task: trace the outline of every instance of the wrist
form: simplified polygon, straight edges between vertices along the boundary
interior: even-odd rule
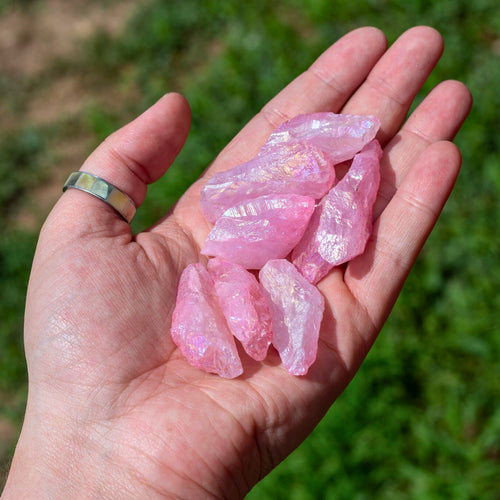
[[[60,426],[60,432],[56,433],[43,424],[33,425],[33,421],[27,415],[16,448],[3,494],[1,500],[40,498],[73,498],[87,496],[95,487],[87,482],[85,486],[85,495],[80,491],[83,487],[82,480],[83,476],[87,480],[92,477],[84,460],[80,460],[86,452],[82,449],[77,450],[74,440],[63,438],[64,427]],[[54,428],[59,425],[54,421]]]
[[[105,435],[104,427],[97,434],[95,429],[89,430],[85,424],[75,426],[57,417],[30,418],[27,413],[1,500],[79,498],[184,498],[195,499],[217,498],[230,492],[229,498],[243,497],[249,488],[243,478],[234,471],[218,475],[215,471],[193,470],[191,475],[186,475],[182,467],[176,467],[175,463],[158,463],[137,449],[135,459],[137,468],[132,468],[132,463],[117,452],[116,448],[130,447],[131,443],[123,436],[119,443]],[[183,456],[177,456],[177,462],[181,464]],[[184,450],[190,454],[188,445]],[[47,421],[51,422],[50,426],[44,425]]]

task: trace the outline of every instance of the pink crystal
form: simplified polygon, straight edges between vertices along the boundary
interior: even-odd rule
[[[260,154],[265,154],[267,149],[299,142],[304,142],[321,150],[330,158],[334,165],[350,159],[375,137],[380,125],[379,119],[374,116],[368,116],[337,114],[327,112],[317,113],[297,116],[282,124],[271,133]]]
[[[377,193],[380,181],[380,160],[382,156],[382,151],[378,141],[374,140],[367,145],[360,153],[355,156],[348,172],[342,179],[323,199],[314,212],[309,225],[302,239],[291,254],[293,262],[304,276],[312,283],[316,283],[329,272],[332,267],[346,262],[363,253],[372,229],[373,206]]]
[[[217,257],[209,260],[207,268],[214,282],[217,295],[229,327],[233,334],[242,344],[246,352],[253,358],[259,361],[265,358],[272,339],[271,319],[268,305],[264,296],[262,287],[254,275],[242,267],[221,258]]]
[[[286,260],[271,260],[260,270],[259,277],[269,304],[271,314],[273,331],[273,345],[279,353],[283,364],[289,373],[296,375],[305,375],[316,358],[319,332],[325,305],[323,297],[316,287],[308,282],[297,270],[293,264]]]
[[[206,269],[199,262],[188,266],[181,275],[178,291],[176,304],[172,319],[171,335],[174,342],[179,348],[190,364],[207,372],[216,373],[225,378],[234,378],[240,375],[243,370],[234,339],[228,328],[226,321],[219,304],[212,279]]]
[[[269,195],[246,201],[227,210],[218,220],[206,240],[201,253],[205,255],[222,257],[247,269],[260,269],[269,259],[277,259],[286,257],[301,238],[314,209],[315,201],[309,197],[291,194]]]
[[[268,148],[265,153],[260,154],[248,162],[239,165],[227,171],[216,173],[201,190],[201,204],[203,212],[208,221],[213,223],[228,209],[246,200],[270,194],[299,194],[318,199],[322,198],[333,185],[335,178],[335,172],[331,161],[318,149],[309,145],[300,143],[281,144],[277,147]]]

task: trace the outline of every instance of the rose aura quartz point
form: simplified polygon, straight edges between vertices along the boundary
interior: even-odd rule
[[[323,297],[317,288],[306,280],[297,270],[293,264],[286,260],[271,260],[260,270],[259,277],[269,304],[272,319],[273,337],[273,345],[278,351],[283,364],[289,373],[296,375],[305,375],[316,358],[319,332],[325,305]]]
[[[228,209],[246,200],[270,194],[298,194],[320,199],[325,195],[332,186],[335,180],[335,171],[331,161],[319,149],[303,143],[283,144],[278,147],[272,148],[250,160],[227,171],[216,173],[201,190],[201,202],[202,210],[207,220],[213,223]]]
[[[302,237],[312,214],[314,210],[315,202],[313,198],[292,194],[269,195],[246,201],[227,210],[217,221],[206,240],[201,253],[210,256],[218,256],[242,266],[247,269],[260,269],[268,260],[284,258],[288,255]]]
[[[377,194],[380,181],[380,160],[382,156],[382,150],[377,140],[372,140],[359,154],[355,155],[350,169],[337,185],[325,196],[316,209],[312,217],[309,225],[303,237],[292,253],[293,262],[299,270],[311,283],[315,284],[327,274],[331,268],[346,262],[363,253],[372,229],[373,207]]]
[[[248,354],[254,359],[260,361],[265,358],[272,339],[271,320],[269,309],[262,287],[254,275],[242,267],[221,258],[217,257],[209,260],[207,268],[214,282],[217,295],[223,312],[232,333],[241,343]]]
[[[379,119],[374,116],[336,114],[329,112],[323,112],[304,115],[299,115],[285,122],[272,132],[259,154],[265,154],[268,149],[287,144],[299,142],[305,142],[323,151],[331,160],[334,165],[350,159],[375,137],[380,125]]]
[[[188,266],[182,273],[178,289],[177,300],[172,319],[171,335],[173,340],[191,365],[210,373],[215,373],[225,378],[234,378],[242,374],[243,370],[234,339],[228,328],[226,320],[220,307],[213,282],[207,270],[199,262]]]

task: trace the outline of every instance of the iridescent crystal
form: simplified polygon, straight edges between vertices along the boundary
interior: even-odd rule
[[[268,304],[264,296],[262,287],[254,275],[242,267],[221,258],[217,257],[209,260],[207,268],[214,282],[217,295],[229,327],[234,336],[239,340],[248,354],[254,359],[259,361],[265,358],[272,338],[271,321]]]
[[[373,206],[375,201],[380,181],[380,160],[382,156],[382,151],[378,141],[372,140],[359,154],[355,155],[350,169],[338,184],[331,189],[315,210],[307,229],[298,245],[293,249],[292,258],[293,262],[304,276],[312,283],[316,283],[329,272],[331,268],[346,262],[363,253],[372,229]]]
[[[247,200],[270,194],[297,194],[319,199],[323,197],[333,185],[335,178],[335,172],[331,161],[319,149],[300,142],[291,144],[283,144],[278,147],[269,148],[250,161],[237,166],[227,171],[216,173],[201,190],[201,202],[202,210],[207,220],[213,223],[228,209]]]
[[[218,256],[240,265],[247,269],[260,269],[268,260],[284,258],[288,255],[301,238],[306,228],[308,222],[314,210],[315,202],[313,198],[292,194],[269,195],[246,201],[227,210],[217,221],[206,240],[201,253],[210,256]]]
[[[363,252],[372,230],[373,206],[379,186],[381,149],[375,137],[380,125],[377,117],[324,113],[296,116],[274,130],[256,157],[225,172],[215,174],[201,190],[201,206],[207,220],[215,224],[202,249],[202,254],[216,257],[208,262],[208,270],[198,263],[188,266],[181,277],[177,301],[172,320],[172,338],[192,365],[228,378],[238,377],[243,371],[233,335],[238,338],[249,355],[258,360],[264,360],[271,340],[287,370],[294,375],[305,375],[316,358],[320,326],[325,305],[324,298],[314,285],[335,266],[350,260]],[[347,173],[335,187],[335,166],[352,158],[352,163]],[[245,269],[260,269],[260,283]],[[286,260],[292,251],[293,263]],[[321,203],[314,209],[315,199]]]
[[[286,260],[271,260],[260,271],[259,278],[267,298],[271,314],[273,333],[273,345],[279,353],[283,364],[289,373],[296,375],[305,375],[316,358],[319,332],[325,305],[323,297],[316,287],[308,282],[297,270],[293,264]]]
[[[300,142],[304,142],[321,150],[330,158],[334,165],[350,159],[369,142],[374,139],[381,123],[377,117],[356,115],[336,114],[329,112],[323,112],[314,114],[298,115],[282,124],[272,132],[262,149],[260,154],[265,154],[268,149],[283,146]]]
[[[181,275],[178,291],[176,304],[172,319],[171,335],[174,342],[191,365],[210,373],[216,373],[225,378],[234,378],[240,375],[243,370],[234,339],[229,329],[219,303],[212,279],[203,265],[196,263],[188,266]]]

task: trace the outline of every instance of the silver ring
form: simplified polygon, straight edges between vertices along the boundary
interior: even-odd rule
[[[70,188],[75,188],[90,194],[105,202],[113,208],[130,224],[136,212],[136,208],[133,202],[129,197],[114,186],[101,178],[85,172],[78,171],[70,174],[63,187],[63,192]]]

